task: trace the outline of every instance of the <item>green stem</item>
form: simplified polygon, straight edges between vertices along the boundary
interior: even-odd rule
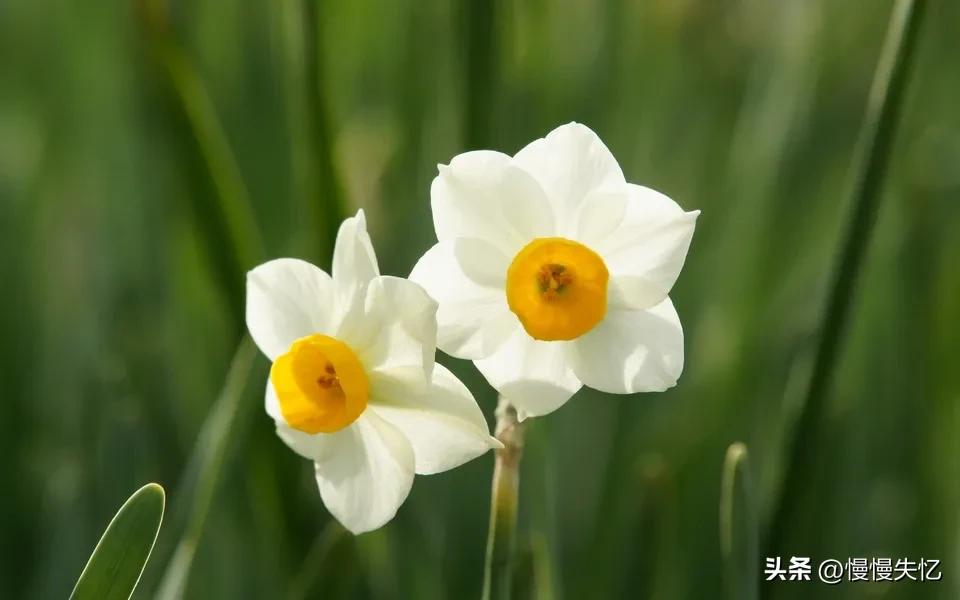
[[[802,493],[812,480],[824,418],[825,397],[831,385],[841,344],[845,334],[857,279],[877,213],[883,184],[898,122],[923,14],[927,4],[926,0],[897,0],[872,85],[858,149],[862,161],[853,192],[853,205],[820,328],[813,369],[805,397],[805,401],[793,433],[783,481],[767,537],[765,556],[780,556],[783,551],[787,527],[795,521]]]
[[[482,599],[487,600],[505,600],[510,598],[512,582],[513,556],[515,550],[519,477],[519,464],[522,456],[525,424],[518,422],[516,409],[501,397],[496,411],[497,421],[495,434],[505,447],[496,451],[492,488],[491,508]]]

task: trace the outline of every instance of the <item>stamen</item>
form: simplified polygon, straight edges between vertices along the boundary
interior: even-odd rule
[[[335,369],[331,363],[327,363],[324,368],[326,375],[323,375],[317,378],[317,383],[322,389],[340,388],[340,382]]]
[[[549,301],[555,299],[563,290],[566,286],[571,284],[573,280],[573,276],[567,269],[565,265],[554,263],[549,263],[541,266],[537,275],[537,280],[539,288],[544,298]]]

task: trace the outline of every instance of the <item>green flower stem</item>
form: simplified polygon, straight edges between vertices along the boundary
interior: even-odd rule
[[[795,426],[779,497],[774,507],[767,539],[765,556],[779,556],[783,553],[787,528],[794,522],[803,491],[810,484],[818,457],[816,453],[822,432],[826,394],[830,389],[842,340],[845,333],[858,275],[878,210],[879,201],[900,114],[907,82],[915,51],[926,0],[897,0],[872,85],[858,149],[861,162],[853,193],[853,204],[821,325],[812,372],[801,413]]]
[[[495,465],[492,483],[492,498],[482,599],[487,600],[504,600],[510,598],[512,582],[513,556],[515,550],[519,477],[519,464],[522,457],[525,425],[518,421],[516,409],[501,397],[496,412],[497,420],[495,434],[505,447],[496,451]]]

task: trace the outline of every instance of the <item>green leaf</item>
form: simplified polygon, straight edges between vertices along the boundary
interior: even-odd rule
[[[728,596],[732,600],[755,600],[758,596],[758,521],[754,504],[752,484],[749,472],[747,448],[743,443],[737,442],[729,445],[724,462],[720,503],[720,538],[724,569],[724,575]]]
[[[166,567],[156,598],[171,599],[183,597],[197,548],[200,543],[209,513],[219,486],[224,468],[237,449],[236,438],[243,437],[240,416],[244,392],[251,378],[258,350],[249,336],[244,336],[236,351],[223,387],[205,423],[192,453],[188,469],[190,485],[182,485],[177,493],[182,495],[189,510],[184,531]],[[161,560],[165,554],[161,548]]]
[[[516,600],[551,600],[556,597],[553,587],[553,569],[548,544],[545,536],[539,532],[533,532],[517,553],[517,558],[515,562],[512,586],[512,597]]]
[[[154,545],[164,513],[165,495],[163,488],[154,482],[139,489],[124,503],[109,524],[89,559],[74,588],[70,598],[76,600],[93,599],[100,600],[129,599],[136,587]]]

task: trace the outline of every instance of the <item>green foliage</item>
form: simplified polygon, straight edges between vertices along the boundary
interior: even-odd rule
[[[161,486],[151,483],[134,493],[120,508],[107,527],[82,572],[70,597],[74,600],[125,600],[132,595],[153,548],[163,517],[166,494]]]
[[[257,349],[249,337],[245,336],[235,354],[222,390],[198,438],[186,471],[185,481],[181,487],[179,497],[185,503],[179,513],[185,524],[159,584],[157,598],[174,600],[184,596],[196,551],[199,544],[222,477],[222,472],[237,447],[236,440],[245,434],[249,421],[249,410],[241,411],[244,394],[252,375],[262,376],[261,370],[253,368],[253,362],[257,355]]]
[[[720,539],[726,589],[728,600],[755,600],[758,596],[760,563],[759,550],[758,515],[749,468],[747,447],[738,442],[728,447],[724,462],[720,498]]]
[[[384,274],[405,275],[434,240],[428,193],[436,165],[477,144],[511,153],[565,121],[586,122],[605,139],[630,180],[665,192],[687,209],[703,210],[686,265],[671,295],[685,327],[686,367],[678,386],[664,393],[620,398],[585,390],[563,409],[531,427],[521,475],[518,548],[547,558],[550,591],[555,598],[609,597],[714,598],[725,584],[717,511],[722,474],[717,461],[733,438],[749,446],[757,515],[767,522],[783,472],[782,456],[809,380],[814,341],[845,223],[857,138],[893,1],[670,1],[386,2],[189,2],[47,3],[13,0],[0,7],[0,374],[0,461],[12,484],[0,496],[0,596],[30,599],[66,597],[115,501],[145,478],[170,483],[171,515],[137,595],[154,596],[197,498],[189,473],[242,334],[243,273],[260,258],[300,255],[329,268],[329,240],[338,217],[365,208]],[[783,531],[784,548],[810,557],[937,557],[947,566],[960,560],[960,419],[960,335],[960,204],[960,137],[959,2],[930,2],[902,119],[831,383],[825,387],[812,467],[801,484],[796,512]],[[261,406],[267,361],[254,354],[249,383],[239,401],[249,424],[236,430],[212,490],[184,592],[187,598],[476,598],[481,587],[492,455],[440,476],[420,477],[394,522],[372,535],[339,537],[319,499],[309,464],[282,446]],[[947,571],[940,585],[776,587],[777,600],[822,597],[941,600],[958,597],[958,580]],[[490,418],[496,398],[471,365],[441,357],[473,390]],[[158,39],[177,49],[165,68]]]

